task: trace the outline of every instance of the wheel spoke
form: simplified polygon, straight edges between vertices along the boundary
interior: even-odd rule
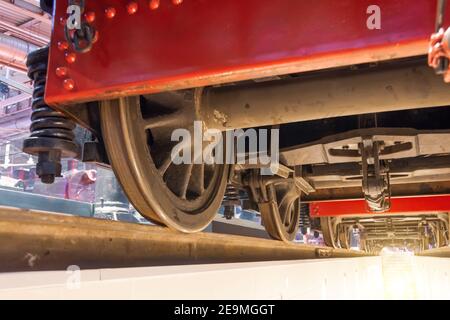
[[[183,171],[184,175],[182,177],[180,186],[180,188],[181,186],[179,195],[182,199],[186,199],[187,192],[192,173],[193,165],[193,164],[184,165],[184,167],[185,167]]]
[[[284,216],[283,222],[286,227],[290,227],[291,222],[292,218],[292,208],[293,207],[289,208]]]
[[[171,154],[167,155],[165,159],[162,163],[162,164],[158,169],[159,172],[161,176],[164,176],[168,169],[172,163]]]
[[[144,130],[155,130],[161,128],[173,128],[177,127],[177,123],[179,122],[179,117],[178,113],[173,113],[150,118],[144,118],[142,117],[140,118],[141,126]]]
[[[192,173],[192,178],[190,181],[190,186],[189,190],[190,190],[200,196],[205,192],[204,180],[205,174],[205,166],[203,163],[201,164],[194,165]]]
[[[221,202],[226,185],[230,166],[224,165],[211,166],[211,172],[209,166],[183,164],[175,165],[172,160],[172,150],[183,152],[183,147],[178,143],[169,141],[174,128],[181,127],[188,128],[189,124],[181,124],[175,121],[177,117],[174,107],[165,107],[166,97],[175,94],[161,94],[161,96],[152,95],[149,99],[135,96],[100,102],[101,125],[107,153],[116,174],[131,203],[142,215],[156,223],[165,224],[174,229],[184,232],[197,232],[208,226],[216,214]],[[143,100],[150,101],[148,105],[140,106]],[[180,149],[174,150],[175,145]]]

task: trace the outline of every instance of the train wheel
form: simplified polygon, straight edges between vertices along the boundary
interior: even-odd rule
[[[436,226],[436,239],[437,247],[443,247],[447,246],[449,242],[447,237],[448,233],[443,223],[437,223]]]
[[[430,248],[430,238],[426,236],[422,236],[421,241],[421,251],[429,250]]]
[[[189,233],[200,231],[207,227],[216,214],[222,200],[228,179],[229,165],[217,164],[210,165],[204,164],[187,164],[175,165],[172,161],[171,154],[174,144],[171,140],[171,132],[177,128],[177,121],[159,121],[157,126],[154,116],[148,119],[145,115],[145,104],[141,109],[141,98],[137,97],[126,97],[115,100],[101,102],[100,106],[102,133],[110,162],[115,173],[130,201],[133,205],[143,216],[156,223],[165,225],[176,230]]]
[[[265,228],[269,235],[274,239],[289,242],[294,240],[299,229],[300,209],[300,193],[297,189],[294,183],[287,183],[274,184],[270,185],[267,188],[271,201],[262,203],[259,204],[262,220]]]
[[[336,225],[336,218],[332,217],[321,217],[320,219],[320,223],[323,237],[325,245],[329,247],[336,248],[338,248],[337,230]]]
[[[351,238],[350,233],[352,228],[347,226],[342,226],[342,228],[340,228],[340,231],[338,236],[339,238],[339,243],[341,248],[346,249],[350,249],[351,243]]]

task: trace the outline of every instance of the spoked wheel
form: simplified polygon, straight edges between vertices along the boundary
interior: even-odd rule
[[[351,245],[351,236],[352,228],[344,225],[340,229],[339,236],[338,234],[339,239],[339,243],[341,248],[345,249],[349,249]]]
[[[336,222],[336,218],[332,217],[321,217],[320,219],[320,223],[323,237],[325,245],[329,247],[336,248],[338,248],[337,229]]]
[[[430,238],[426,236],[422,236],[421,241],[421,251],[429,250],[430,248]]]
[[[444,247],[448,245],[449,244],[448,237],[448,232],[446,228],[445,224],[441,223],[437,223],[436,228],[436,237],[437,247]]]
[[[327,246],[335,248],[350,249],[353,236],[353,226],[346,225],[341,223],[339,219],[335,217],[321,217],[320,220],[322,232],[325,244]],[[366,249],[366,242],[365,235],[360,233],[360,238],[359,242],[360,250],[365,251]]]
[[[119,181],[133,206],[145,217],[155,223],[162,224],[183,232],[191,233],[200,231],[209,225],[221,204],[228,178],[229,165],[219,164],[173,164],[171,154],[174,147],[179,142],[171,142],[171,133],[180,125],[176,118],[166,117],[156,117],[152,114],[152,110],[147,110],[141,98],[137,97],[126,97],[115,100],[101,102],[101,122],[103,138],[112,167]]]
[[[294,240],[299,229],[300,207],[300,193],[293,182],[286,182],[284,183],[268,185],[267,190],[269,194],[270,201],[259,204],[262,220],[266,230],[273,239],[289,242]]]

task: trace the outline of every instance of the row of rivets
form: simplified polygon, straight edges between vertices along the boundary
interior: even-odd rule
[[[65,90],[70,91],[75,88],[75,83],[73,79],[69,78],[66,78],[68,76],[68,68],[64,67],[58,67],[56,70],[56,75],[61,78],[65,78],[63,81],[63,86]],[[59,41],[57,46],[60,51],[65,51],[65,59],[68,64],[72,64],[76,62],[77,57],[75,53],[71,53],[67,52],[69,45],[67,41]],[[126,6],[127,13],[131,15],[135,14],[138,11],[139,7],[138,3],[135,1],[130,1]],[[116,16],[117,12],[116,8],[112,7],[108,7],[105,11],[105,15],[108,19],[112,19]],[[89,23],[93,23],[96,18],[95,12],[89,11],[84,14],[85,20]],[[152,10],[157,10],[160,6],[160,0],[149,0],[149,8]],[[62,16],[59,20],[61,25],[65,26],[67,19]],[[172,0],[173,5],[178,5],[182,4],[183,0]],[[96,38],[98,37],[98,33],[96,33]],[[97,40],[95,38],[94,42]]]
[[[135,1],[130,1],[126,6],[127,11],[130,15],[134,14],[138,11],[139,7],[138,3]],[[111,19],[115,17],[117,12],[115,8],[113,7],[108,7],[105,11],[106,17]],[[159,8],[160,4],[160,0],[150,0],[149,3],[149,7],[151,10],[155,10]],[[172,0],[173,5],[180,5],[183,1],[184,0]]]

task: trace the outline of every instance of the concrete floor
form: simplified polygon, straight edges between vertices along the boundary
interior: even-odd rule
[[[209,299],[390,299],[450,299],[450,284],[448,275],[450,268],[450,259],[440,258],[418,257],[400,253],[390,253],[377,257],[318,260],[287,261],[202,265],[118,269],[79,270],[74,266],[69,271],[9,273],[0,274],[0,299],[11,299],[15,298],[36,299],[50,298],[55,299]]]

